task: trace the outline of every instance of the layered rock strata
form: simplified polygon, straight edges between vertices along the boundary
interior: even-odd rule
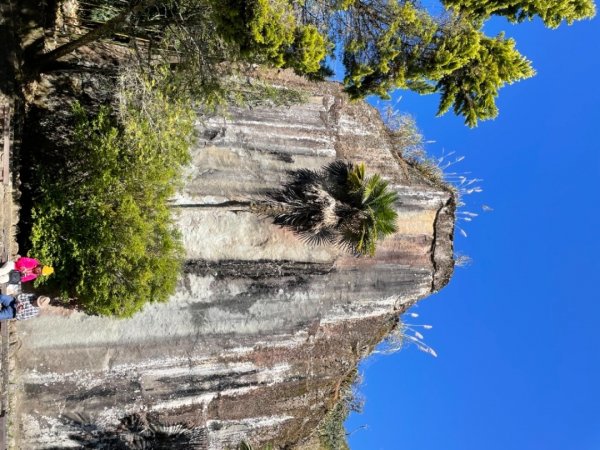
[[[221,117],[201,117],[198,121],[199,141],[195,148],[185,187],[174,203],[187,253],[186,270],[170,303],[150,305],[131,319],[121,320],[52,311],[37,319],[19,324],[22,342],[19,364],[23,386],[20,423],[23,449],[99,447],[149,438],[160,423],[161,433],[180,433],[181,448],[223,449],[237,445],[244,439],[257,445],[268,442],[291,447],[309,436],[338,398],[340,387],[362,358],[387,334],[399,313],[418,300],[443,287],[451,275],[454,197],[448,189],[430,184],[394,154],[390,139],[376,111],[364,103],[351,103],[335,84],[313,85],[288,76],[272,75],[272,84],[304,90],[308,96],[307,102],[290,106],[233,109]],[[279,187],[289,170],[320,167],[337,158],[365,162],[369,170],[381,173],[398,193],[398,232],[381,243],[374,258],[355,258],[332,246],[310,247],[291,233],[250,212],[247,204],[267,189]]]

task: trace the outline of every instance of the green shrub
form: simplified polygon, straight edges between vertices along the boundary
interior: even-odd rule
[[[303,25],[298,21],[292,4],[286,0],[214,0],[214,15],[213,20],[217,26],[217,33],[230,46],[239,48],[239,56],[241,60],[265,63],[277,67],[293,67],[297,72],[305,74],[318,72],[329,49],[327,39],[314,25]]]
[[[165,301],[174,290],[179,272],[183,251],[167,202],[178,187],[182,166],[189,161],[189,147],[192,142],[194,114],[191,108],[157,90],[154,82],[146,80],[143,87],[145,93],[140,100],[125,99],[119,115],[106,106],[91,116],[79,103],[73,106],[74,131],[63,164],[39,164],[37,176],[39,185],[32,212],[31,253],[55,267],[56,273],[46,281],[64,297],[76,297],[87,312],[101,315],[130,316],[148,302]]]
[[[344,424],[350,412],[362,412],[364,404],[363,400],[357,392],[358,385],[360,381],[357,370],[353,369],[340,384],[337,397],[334,405],[327,413],[317,428],[318,436],[321,450],[348,450],[349,448],[347,441],[348,434],[345,429]]]
[[[321,64],[328,52],[328,44],[326,39],[318,30],[315,26],[310,25],[299,27],[296,31],[296,37],[290,52],[288,52],[286,65],[295,69],[297,73],[306,74],[313,74],[318,72],[321,68]]]
[[[344,423],[348,416],[350,411],[347,407],[344,401],[340,401],[331,409],[319,427],[318,431],[320,444],[324,450],[345,450],[349,449]]]
[[[260,449],[256,449],[249,443],[245,441],[243,441],[238,445],[237,450],[273,450],[273,446],[270,444],[265,445],[265,446]]]

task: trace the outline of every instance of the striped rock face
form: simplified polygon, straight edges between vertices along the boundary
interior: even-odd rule
[[[118,320],[52,310],[40,318],[18,324],[23,343],[18,362],[23,389],[20,401],[21,448],[35,449],[92,446],[138,443],[152,439],[158,431],[172,436],[172,448],[222,449],[239,444],[243,438],[254,443],[299,444],[312,432],[338,397],[340,385],[392,327],[397,316],[413,303],[444,286],[453,270],[452,243],[455,198],[447,189],[433,186],[392,153],[391,143],[377,112],[362,102],[350,103],[336,84],[310,84],[287,76],[284,80],[273,76],[273,83],[304,90],[310,96],[305,103],[284,107],[233,108],[225,117],[203,117],[198,120],[199,141],[192,153],[193,159],[184,189],[172,204],[182,231],[188,259],[178,288],[169,303],[149,305],[132,319]],[[302,168],[318,169],[337,158],[366,163],[367,169],[382,174],[398,193],[398,232],[381,243],[374,258],[355,258],[332,246],[310,247],[289,232],[250,212],[247,205],[266,189],[280,187],[287,171]]]

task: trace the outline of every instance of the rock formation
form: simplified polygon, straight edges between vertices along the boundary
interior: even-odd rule
[[[176,293],[167,304],[151,304],[131,319],[123,320],[87,316],[78,312],[65,315],[52,311],[37,319],[19,324],[22,343],[19,362],[23,387],[20,402],[21,447],[26,449],[119,447],[125,433],[138,441],[150,432],[149,417],[168,431],[186,430],[184,448],[231,449],[244,439],[256,445],[270,442],[289,449],[307,439],[339,397],[340,386],[353,372],[359,359],[369,353],[394,325],[397,316],[411,304],[446,285],[453,270],[452,245],[455,200],[451,190],[431,184],[394,154],[388,134],[376,110],[361,102],[350,102],[335,83],[310,84],[285,74],[273,74],[271,83],[303,90],[308,96],[306,103],[276,107],[233,108],[224,116],[198,118],[199,139],[185,187],[174,203],[187,253],[186,269]],[[379,245],[375,258],[355,258],[334,247],[309,247],[293,234],[250,212],[247,204],[267,189],[279,186],[289,169],[319,168],[336,158],[365,162],[369,171],[381,173],[398,193],[398,232]]]

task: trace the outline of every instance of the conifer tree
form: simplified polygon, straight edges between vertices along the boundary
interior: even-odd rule
[[[503,16],[516,23],[532,19],[537,16],[541,18],[546,26],[550,28],[556,28],[564,21],[571,25],[574,21],[592,18],[595,14],[595,5],[593,0],[489,0],[485,1],[477,0],[443,0],[445,7],[479,20],[484,20],[493,15]]]
[[[441,98],[438,115],[444,114],[452,107],[455,113],[465,117],[465,123],[471,127],[476,126],[478,120],[483,120],[497,117],[498,109],[495,102],[499,90],[502,86],[534,75],[534,71],[529,62],[514,48],[515,42],[511,39],[507,39],[501,34],[495,38],[481,36],[476,54],[465,64],[456,70],[443,76],[438,82],[435,89],[441,91]]]
[[[395,88],[407,88],[423,94],[438,92],[442,93],[438,115],[444,114],[452,107],[455,113],[465,117],[465,123],[472,128],[478,121],[495,118],[499,112],[494,102],[502,86],[533,76],[534,72],[529,61],[514,48],[515,42],[501,35],[495,38],[485,36],[475,23],[456,16],[446,22],[440,22],[419,10],[410,3],[400,6],[392,6],[390,15],[393,19],[388,28],[371,27],[383,30],[379,35],[374,32],[364,34],[375,38],[371,43],[354,38],[346,44],[344,62],[347,72],[345,83],[351,96],[357,98],[372,94],[385,98],[389,97],[388,92]]]

